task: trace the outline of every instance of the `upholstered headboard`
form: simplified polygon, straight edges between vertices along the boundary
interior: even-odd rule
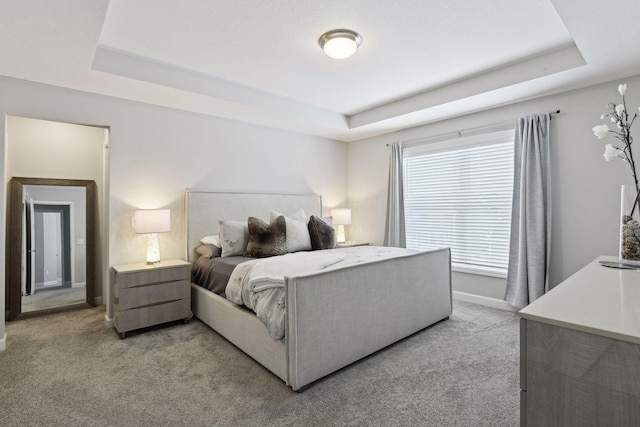
[[[194,250],[198,245],[201,238],[208,235],[218,234],[218,219],[224,219],[245,221],[251,215],[269,222],[271,209],[286,215],[292,213],[301,207],[309,217],[311,215],[322,216],[322,203],[321,196],[316,194],[287,194],[265,193],[223,192],[213,192],[188,189],[185,193],[186,242],[185,253],[186,259],[192,263],[197,255]]]

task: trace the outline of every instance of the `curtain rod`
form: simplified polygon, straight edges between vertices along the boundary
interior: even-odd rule
[[[441,138],[452,135],[457,135],[461,137],[463,133],[489,128],[500,127],[514,122],[517,119],[512,119],[501,122],[464,129],[426,137],[402,141],[403,144],[409,144],[428,140]],[[560,114],[561,110],[557,110],[548,112],[549,116]],[[387,143],[386,146],[390,146],[392,144]]]

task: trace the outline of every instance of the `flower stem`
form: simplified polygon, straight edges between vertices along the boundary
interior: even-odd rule
[[[633,156],[631,145],[633,141],[630,133],[633,122],[637,116],[635,113],[630,122],[624,94],[622,95],[622,100],[623,110],[619,116],[615,111],[616,118],[621,125],[621,131],[618,138],[624,142],[625,146],[624,150],[631,169],[636,191],[636,196],[630,214],[631,218],[632,217],[639,203],[640,197],[640,189],[636,172],[635,163]]]

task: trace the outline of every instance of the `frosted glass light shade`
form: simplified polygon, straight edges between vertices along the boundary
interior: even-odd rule
[[[344,29],[340,29],[338,30],[333,30],[325,33],[319,38],[318,42],[321,47],[327,56],[336,59],[344,59],[353,55],[356,51],[361,42],[361,36],[353,31]]]

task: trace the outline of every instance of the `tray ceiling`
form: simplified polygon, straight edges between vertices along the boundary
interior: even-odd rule
[[[289,0],[268,1],[161,0],[61,1],[33,0],[17,2],[2,0],[0,4],[2,75],[346,141],[350,141],[510,103],[637,74],[640,63],[636,42],[640,39],[640,5],[629,0],[617,1],[614,8],[598,0],[451,0],[341,1]],[[316,42],[321,34],[336,27],[356,30],[364,39],[354,57],[337,61],[324,55]]]

